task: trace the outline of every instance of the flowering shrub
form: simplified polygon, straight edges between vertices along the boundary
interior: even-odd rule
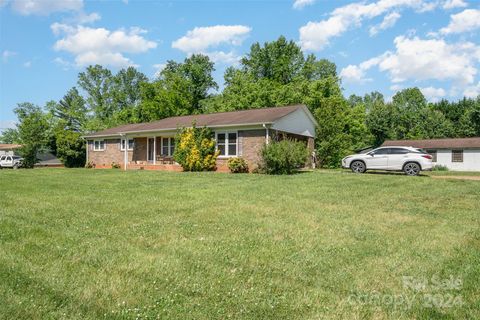
[[[180,164],[185,171],[201,171],[214,170],[216,167],[216,162],[219,152],[215,150],[215,142],[213,132],[209,129],[205,127],[201,128],[197,128],[194,122],[191,128],[184,128],[180,130],[175,139],[176,148],[173,156],[175,161]]]
[[[247,173],[249,170],[247,162],[242,158],[241,158],[233,157],[235,158],[230,158],[227,163],[227,165],[231,173]]]

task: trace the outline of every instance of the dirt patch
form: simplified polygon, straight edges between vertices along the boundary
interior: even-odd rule
[[[451,179],[468,180],[476,180],[480,181],[480,176],[431,176],[432,178],[439,179]]]

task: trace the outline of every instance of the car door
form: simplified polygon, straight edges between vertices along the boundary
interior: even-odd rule
[[[11,167],[13,162],[13,160],[11,156],[7,156],[4,161],[2,165],[6,167]]]
[[[388,157],[388,165],[389,169],[394,170],[402,170],[404,162],[408,156],[409,150],[404,148],[390,148],[390,153]]]
[[[382,149],[378,149],[371,151],[373,152],[368,153],[369,157],[366,158],[366,161],[367,169],[387,169],[388,165],[388,160],[389,148],[380,148]]]

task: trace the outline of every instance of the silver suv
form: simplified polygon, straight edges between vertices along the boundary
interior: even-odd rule
[[[0,169],[3,168],[11,168],[16,169],[20,167],[21,167],[23,159],[21,157],[13,155],[3,155],[1,156],[0,157]]]

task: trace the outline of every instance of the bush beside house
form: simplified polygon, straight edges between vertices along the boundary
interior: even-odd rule
[[[261,160],[259,168],[259,172],[270,174],[291,174],[295,172],[300,168],[304,167],[309,157],[309,152],[305,144],[302,142],[289,139],[285,139],[277,142],[273,141],[264,145],[260,152]]]

